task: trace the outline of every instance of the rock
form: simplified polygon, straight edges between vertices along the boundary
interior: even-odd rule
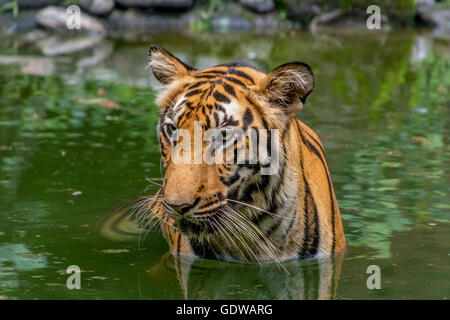
[[[65,8],[51,6],[41,10],[37,13],[36,18],[37,22],[42,26],[53,30],[69,32],[77,30],[70,30],[66,24],[68,20],[69,16],[66,12]],[[81,17],[80,21],[81,31],[87,31],[101,33],[105,33],[105,29],[102,23],[97,19],[86,14],[81,11]]]
[[[125,11],[114,10],[112,14],[108,18],[108,23],[113,31],[126,32],[126,33],[131,32],[137,35],[140,34],[164,32],[177,31],[184,30],[189,28],[189,21],[185,16],[175,15],[158,15],[141,12],[134,9],[129,9]]]
[[[272,30],[276,32],[280,26],[279,14],[275,13],[269,13],[261,15],[250,13],[240,4],[231,2],[226,7],[224,6],[219,8],[210,19],[213,30],[221,32],[227,32],[231,31],[236,32],[242,32],[252,30],[256,32]]]
[[[432,45],[432,38],[431,38],[427,36],[419,35],[415,36],[415,41],[410,58],[411,63],[412,62],[420,62],[426,59],[431,51]]]
[[[151,7],[153,2],[153,0],[116,0],[117,4],[124,7]]]
[[[275,4],[273,0],[240,0],[240,2],[243,6],[248,8],[258,13],[265,13],[273,11],[275,8]]]
[[[186,10],[192,8],[194,4],[194,0],[153,0],[152,3],[152,7],[162,9],[171,9]]]
[[[450,5],[442,4],[431,5],[433,6],[425,5],[418,7],[417,11],[417,15],[416,19],[420,22],[428,25],[433,26],[441,33],[450,32]]]
[[[328,2],[326,3],[322,0],[288,0],[287,7],[287,14],[289,19],[295,21],[300,22],[303,27],[308,26],[315,17],[323,13],[331,11],[336,9],[339,7],[334,3]]]
[[[3,34],[3,32],[8,33],[23,32],[32,30],[37,27],[36,16],[37,10],[28,10],[26,11],[21,11],[17,17],[14,17],[10,14],[2,14],[0,20],[0,30]]]
[[[38,41],[40,41],[48,37],[48,33],[43,30],[39,29],[34,29],[30,31],[23,36],[22,41],[25,43],[34,43]]]
[[[249,20],[244,18],[240,16],[236,16],[222,17],[218,16],[211,19],[211,23],[214,30],[221,32],[236,31],[242,31],[249,30],[252,28],[253,24]]]
[[[417,6],[419,7],[423,5],[433,5],[435,4],[435,0],[417,0]]]
[[[193,7],[194,3],[194,0],[116,0],[117,4],[124,7],[133,7],[150,8],[165,9],[186,10]]]
[[[23,9],[42,8],[51,5],[56,5],[60,4],[63,0],[16,0],[19,6],[19,8]],[[0,0],[0,6],[8,2],[11,2],[11,0]]]
[[[331,12],[338,9],[341,9],[345,11],[353,10],[363,12],[365,13],[369,5],[378,5],[381,10],[381,14],[386,16],[389,20],[390,24],[394,25],[403,26],[412,25],[414,21],[415,9],[415,0],[388,1],[380,0],[353,0],[341,1],[319,0],[288,0],[287,7],[288,18],[299,22],[304,26],[309,25],[316,16]]]
[[[49,58],[33,56],[10,56],[0,55],[0,65],[16,65],[20,66],[20,72],[23,74],[35,75],[40,76],[47,76],[55,73],[55,65],[54,61]]]
[[[115,1],[113,0],[81,0],[81,4],[82,8],[86,10],[89,13],[95,15],[104,16],[110,13],[114,9],[115,5]]]
[[[49,56],[53,56],[60,55],[69,54],[85,50],[93,47],[103,41],[104,35],[98,34],[96,35],[89,35],[74,37],[65,37],[57,36],[46,39],[38,43],[38,45],[44,55]]]
[[[97,45],[93,48],[93,53],[91,56],[85,57],[77,61],[76,65],[78,70],[79,69],[84,70],[91,67],[98,65],[112,54],[113,50],[113,44],[107,41],[103,41]]]
[[[362,10],[356,9],[350,10],[339,9],[316,16],[313,20],[308,28],[313,32],[317,31],[317,29],[325,29],[337,31],[344,31],[349,30],[353,31],[357,30],[364,31],[372,31],[368,29],[366,22],[367,20],[367,13]],[[380,20],[380,24],[381,30],[386,31],[390,29],[386,15],[381,15]]]

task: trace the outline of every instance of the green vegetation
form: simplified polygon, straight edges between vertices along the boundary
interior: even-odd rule
[[[399,91],[394,88],[406,80],[410,97],[400,112],[401,116],[389,118],[386,126],[386,132],[358,145],[358,149],[348,155],[345,161],[349,166],[346,175],[352,178],[341,187],[340,204],[347,227],[356,230],[347,236],[353,245],[364,244],[376,250],[375,256],[381,258],[390,258],[390,239],[394,233],[410,229],[415,221],[426,221],[433,219],[450,222],[447,212],[450,207],[449,195],[450,189],[446,181],[446,172],[448,165],[449,145],[444,141],[448,134],[448,98],[447,91],[450,87],[450,63],[444,56],[434,54],[421,63],[413,66],[413,72],[403,67],[403,81],[388,81],[390,91]],[[380,91],[381,99],[387,104],[392,104],[393,97]],[[379,112],[378,108],[372,109],[368,112]]]
[[[17,1],[18,0],[12,0],[9,2],[7,2],[1,6],[0,7],[0,14],[1,14],[6,11],[11,10],[12,14],[14,17],[18,17],[19,13],[19,7]]]

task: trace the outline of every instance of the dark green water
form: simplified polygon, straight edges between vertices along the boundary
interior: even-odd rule
[[[0,296],[12,299],[156,299],[211,298],[257,299],[261,298],[312,299],[321,297],[321,286],[331,286],[326,276],[340,279],[331,285],[337,299],[446,299],[450,298],[449,95],[450,89],[449,44],[435,40],[429,35],[412,33],[317,35],[296,32],[269,36],[242,35],[162,36],[143,42],[128,43],[108,41],[85,53],[41,61],[35,48],[13,41],[1,49],[1,56],[33,56],[34,62],[19,66],[0,66]],[[145,70],[149,43],[156,43],[170,50],[190,64],[200,67],[236,60],[249,60],[266,70],[288,61],[301,60],[310,64],[316,72],[316,88],[299,117],[316,130],[324,142],[350,249],[342,264],[342,271],[338,277],[337,266],[314,260],[286,264],[289,274],[272,265],[261,267],[210,261],[196,262],[190,271],[186,292],[182,291],[170,259],[163,258],[169,248],[159,232],[151,232],[145,238],[111,239],[101,234],[105,221],[117,207],[153,190],[147,179],[161,179],[158,147],[155,134],[158,110],[153,101],[155,96],[149,71]],[[70,265],[78,265],[82,269],[80,290],[67,290],[64,270]],[[381,270],[381,290],[369,290],[366,285],[368,265],[378,265]],[[49,73],[45,77],[28,74]]]

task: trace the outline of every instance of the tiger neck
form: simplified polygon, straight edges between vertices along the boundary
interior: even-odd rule
[[[293,120],[290,125],[280,136],[280,166],[277,174],[271,175],[261,176],[259,183],[256,184],[256,190],[251,190],[246,200],[253,206],[264,209],[265,211],[252,210],[254,214],[252,221],[274,245],[281,252],[289,252],[286,248],[291,242],[292,234],[296,232],[298,217],[298,213],[303,210],[298,204],[298,200],[305,191],[302,168],[298,165],[301,160],[301,149],[298,128]],[[253,185],[248,188],[254,189]],[[289,149],[285,148],[289,145]]]

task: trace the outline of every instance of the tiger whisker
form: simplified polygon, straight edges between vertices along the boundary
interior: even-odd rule
[[[229,221],[232,223],[227,223],[225,224],[228,228],[230,232],[233,232],[233,233],[240,242],[245,250],[252,256],[253,256],[259,265],[261,265],[261,263],[258,258],[257,256],[248,243],[247,244],[241,235],[243,233],[238,231],[247,231],[239,224],[234,223],[231,219]],[[243,255],[246,261],[247,261],[247,259],[245,255]],[[230,215],[226,217],[229,219]],[[237,229],[241,229],[242,230],[237,230]],[[234,232],[233,231],[234,228]]]
[[[156,203],[153,203],[152,206],[147,209],[143,215],[148,221],[142,226],[138,241],[140,248],[140,243],[143,229],[147,231],[146,232],[142,241],[144,242],[149,232],[160,222],[166,222],[163,220],[164,216],[158,216],[154,214],[150,215],[147,213],[150,211],[155,207]],[[154,221],[153,225],[152,221]],[[150,226],[150,227],[147,226],[151,225]]]
[[[160,203],[161,200],[153,200],[153,201],[149,206],[148,201],[143,208],[142,206],[136,214],[138,216],[137,220],[137,224],[140,226],[142,223],[144,221],[149,218],[149,215],[158,203]]]
[[[281,253],[261,231],[252,223],[244,216],[240,212],[233,209],[233,208],[229,207],[233,212],[234,210],[235,215],[230,215],[230,217],[240,218],[238,222],[240,222],[243,224],[236,223],[236,225],[242,226],[244,223],[248,228],[246,230],[255,242],[260,244],[262,248],[270,258],[286,272],[288,272],[278,259],[276,253]]]
[[[231,215],[227,216],[234,219],[233,224],[242,230],[240,233],[249,236],[253,243],[258,244],[266,253],[273,261],[278,261],[275,254],[271,251],[277,250],[268,239],[264,235],[255,233],[255,230],[259,232],[255,225],[251,223],[248,219],[240,214],[240,213],[229,207],[228,209],[234,211],[236,215]],[[260,242],[262,238],[263,242]],[[257,262],[259,260],[256,258]]]
[[[154,207],[160,200],[154,199],[156,200],[151,200],[153,201],[149,206],[149,201],[143,204],[136,213],[137,217],[137,223],[139,227],[143,221],[148,218],[148,214]]]
[[[231,216],[230,216],[233,226],[241,230],[237,230],[238,234],[244,234],[248,237],[250,237],[250,242],[251,240],[253,244],[259,244],[261,248],[262,246],[263,248],[264,244],[260,242],[260,240],[254,233],[250,226],[246,223],[238,220],[237,217]],[[261,264],[258,258],[251,249],[250,245],[243,241],[241,242],[249,248],[247,249],[252,251],[251,252],[257,262],[261,265]],[[242,230],[244,232],[238,232]]]
[[[231,235],[232,234],[233,234],[232,230],[229,227],[224,218],[225,217],[218,216],[218,218],[220,221],[219,227],[223,230],[224,234],[229,238],[232,244],[232,248],[233,246],[237,252],[238,251],[244,259],[246,261],[247,261],[247,257],[246,256],[241,250]]]
[[[160,184],[147,177],[146,176],[145,180],[159,187],[162,187],[162,184]]]
[[[286,217],[273,213],[270,212],[254,205],[253,205],[239,201],[227,198],[226,200],[232,202],[236,203],[252,208],[268,214],[272,216],[281,218],[283,219],[292,220],[295,218]]]
[[[241,255],[244,259],[246,261],[248,261],[247,258],[236,243],[228,232],[227,230],[228,224],[224,223],[223,224],[224,220],[220,217],[218,218],[221,220],[222,224],[218,224],[219,227],[223,230],[224,234],[228,237],[235,248]]]

